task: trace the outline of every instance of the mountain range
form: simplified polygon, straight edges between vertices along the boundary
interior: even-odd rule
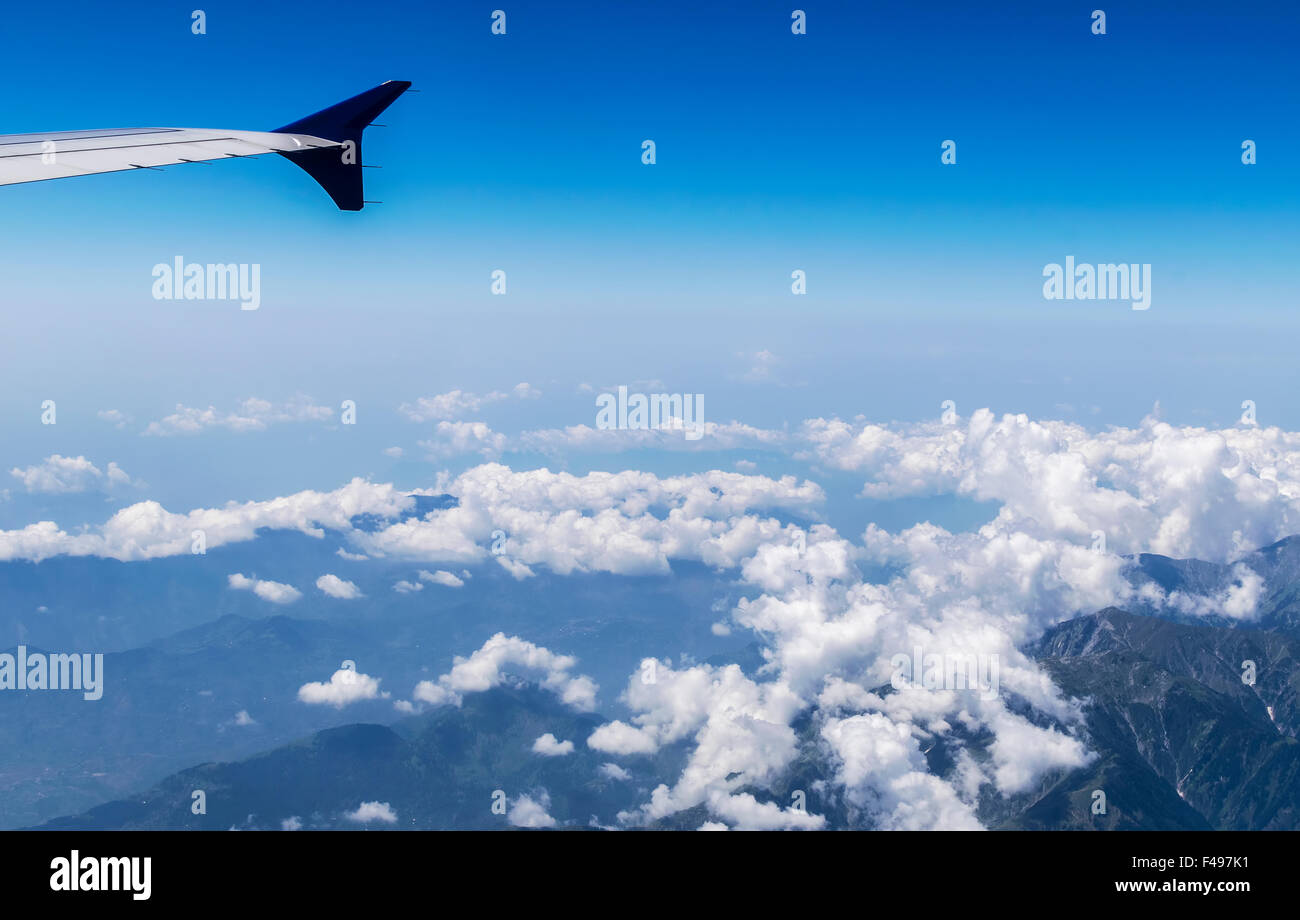
[[[686,757],[685,747],[669,745],[650,757],[620,759],[616,770],[584,741],[595,727],[624,712],[576,713],[536,686],[515,681],[416,716],[396,719],[389,699],[366,701],[346,710],[270,703],[306,681],[324,679],[343,657],[384,662],[385,685],[397,691],[435,674],[433,648],[474,646],[486,628],[529,632],[553,647],[578,650],[607,683],[618,688],[644,651],[674,640],[698,660],[739,661],[751,672],[763,663],[756,645],[733,640],[722,649],[681,638],[692,611],[709,597],[710,573],[686,571],[672,579],[597,579],[565,606],[549,606],[535,584],[522,596],[511,579],[479,579],[474,591],[411,611],[389,598],[384,612],[311,620],[233,615],[109,656],[105,669],[120,673],[120,686],[100,710],[51,693],[8,710],[0,724],[0,751],[26,744],[28,757],[0,760],[7,821],[47,828],[279,828],[287,821],[307,828],[502,828],[514,826],[492,799],[537,801],[561,828],[616,826],[618,813],[644,802],[657,784],[672,783]],[[1128,575],[1135,585],[1154,583],[1167,593],[1210,596],[1227,589],[1244,563],[1265,580],[1255,620],[1194,616],[1170,607],[1109,608],[1060,622],[1026,649],[1067,696],[1083,700],[1083,741],[1096,756],[1084,767],[1045,774],[1032,790],[1004,797],[985,787],[976,810],[985,827],[1007,829],[1297,829],[1300,825],[1300,540],[1292,536],[1229,566],[1146,554],[1134,558]],[[835,770],[810,714],[795,720],[801,748],[787,774],[765,789],[745,789],[760,800],[786,804],[793,789],[823,788]],[[988,738],[959,727],[925,754],[932,773],[947,777],[956,767],[952,745],[958,741],[978,761],[988,757]],[[811,807],[833,828],[870,828],[872,823],[831,793]],[[548,758],[531,749],[545,732],[574,743],[572,753]],[[659,828],[696,828],[708,819],[701,806],[654,823]],[[363,802],[384,802],[397,818],[362,823],[352,816]],[[195,789],[206,795],[206,814],[190,811]],[[617,596],[619,618],[597,612]],[[235,724],[236,709],[247,711],[255,725]],[[631,628],[627,609],[647,611]],[[1096,813],[1097,792],[1105,794],[1105,811]]]

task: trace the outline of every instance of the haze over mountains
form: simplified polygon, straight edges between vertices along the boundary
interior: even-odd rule
[[[411,563],[369,562],[358,576],[334,553],[338,543],[288,532],[269,532],[259,537],[256,554],[241,544],[212,550],[197,567],[209,577],[191,575],[197,562],[185,557],[130,564],[100,559],[56,559],[37,564],[0,564],[6,569],[21,568],[17,591],[36,597],[50,585],[61,615],[31,612],[28,647],[57,650],[96,648],[96,638],[162,633],[141,646],[104,654],[105,698],[93,705],[63,693],[0,693],[0,826],[28,825],[136,791],[172,772],[203,760],[239,758],[303,737],[319,729],[368,719],[388,723],[398,717],[392,702],[450,665],[453,654],[468,654],[494,633],[519,634],[575,654],[597,682],[615,687],[651,652],[702,658],[742,650],[748,638],[714,636],[706,622],[687,625],[733,591],[700,566],[682,565],[671,579],[593,574],[562,579],[545,573],[523,585],[495,567],[483,567],[459,589],[421,580]],[[277,576],[307,587],[324,570],[353,577],[366,595],[356,600],[336,600],[319,593],[282,607],[227,588],[225,572],[252,571],[265,552],[274,554]],[[382,674],[381,691],[390,697],[352,702],[344,709],[300,703],[297,690],[308,682],[326,680],[348,659],[362,672]],[[201,623],[172,633],[167,624],[172,619]],[[403,593],[392,586],[406,578],[423,589]]]

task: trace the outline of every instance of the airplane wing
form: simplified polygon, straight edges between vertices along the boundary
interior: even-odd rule
[[[342,210],[360,210],[364,204],[361,174],[361,135],[366,126],[411,85],[405,81],[392,81],[273,132],[179,128],[146,128],[108,129],[0,136],[0,186],[93,174],[140,169],[277,153],[291,160],[310,173]]]
[[[339,147],[341,143],[314,137],[263,132],[228,131],[174,128],[134,128],[0,136],[0,185],[5,185],[67,177],[213,160],[323,147]]]

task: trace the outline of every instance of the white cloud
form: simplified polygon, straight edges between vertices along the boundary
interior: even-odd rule
[[[1257,427],[1214,429],[1172,426],[1149,416],[1138,428],[1113,428],[1095,435],[1077,424],[1060,421],[1032,421],[1023,415],[997,416],[982,408],[964,420],[891,426],[813,419],[802,425],[803,456],[834,468],[867,474],[863,494],[877,499],[907,495],[958,494],[1003,505],[990,528],[1088,544],[1096,531],[1105,535],[1110,552],[1145,552],[1229,562],[1246,551],[1300,531],[1300,433]]]
[[[48,520],[0,534],[0,561],[19,558],[36,561],[58,555],[98,555],[127,561],[190,553],[194,530],[205,533],[208,548],[254,538],[258,529],[293,529],[321,538],[327,528],[344,533],[357,551],[345,557],[390,555],[419,561],[461,565],[486,560],[497,529],[507,535],[498,562],[525,578],[540,564],[564,574],[576,571],[606,571],[627,574],[668,574],[670,558],[701,561],[715,567],[735,566],[781,527],[775,520],[750,513],[761,510],[814,514],[823,497],[820,487],[788,477],[774,479],[717,471],[661,479],[645,472],[591,473],[581,477],[544,470],[516,472],[495,463],[473,468],[445,484],[458,503],[367,532],[351,527],[351,519],[360,513],[393,520],[413,503],[413,497],[392,487],[358,480],[330,493],[302,492],[286,497],[176,514],[149,500],[123,508],[101,527],[70,534]],[[664,516],[652,512],[657,506],[668,509]]]
[[[793,807],[782,808],[773,802],[758,802],[753,795],[748,793],[729,795],[714,791],[709,798],[709,812],[730,822],[733,828],[739,830],[819,830],[826,826],[825,818]]]
[[[363,596],[362,592],[353,582],[342,579],[333,574],[324,574],[317,579],[315,584],[318,589],[329,596],[340,599],[356,599]]]
[[[412,421],[422,423],[431,421],[452,420],[481,411],[484,407],[512,398],[527,400],[540,398],[542,394],[529,383],[521,382],[514,387],[510,393],[495,391],[482,395],[457,389],[441,394],[419,398],[413,403],[403,403],[398,411]]]
[[[530,828],[547,828],[556,826],[556,821],[548,812],[550,805],[550,796],[543,791],[536,800],[528,795],[520,795],[509,810],[507,817],[509,823],[517,827]]]
[[[195,434],[207,429],[220,428],[235,432],[262,431],[274,424],[290,422],[326,421],[332,418],[334,409],[317,405],[308,397],[300,395],[289,401],[279,404],[253,397],[244,400],[233,410],[222,412],[211,406],[204,409],[177,405],[174,413],[149,424],[142,434],[148,436],[169,436],[181,434]]]
[[[235,715],[234,722],[235,726],[248,727],[253,726],[258,724],[246,710],[241,710]]]
[[[458,503],[353,538],[360,547],[374,554],[448,563],[468,563],[493,558],[517,576],[527,576],[540,564],[562,575],[575,571],[605,571],[626,574],[668,574],[670,558],[697,560],[716,567],[732,567],[782,528],[776,520],[748,513],[754,509],[812,513],[825,497],[817,485],[787,477],[778,480],[719,471],[665,478],[638,472],[611,473],[595,472],[582,476],[539,470],[517,472],[498,464],[486,464],[468,470],[445,485]]]
[[[625,769],[617,764],[610,762],[606,762],[601,764],[598,768],[598,773],[602,776],[611,780],[618,781],[626,781],[631,778],[631,774]]]
[[[113,425],[116,429],[124,429],[132,420],[132,416],[120,410],[115,409],[99,410],[96,415],[99,419]]]
[[[364,513],[391,519],[411,506],[414,498],[388,484],[374,484],[356,478],[347,485],[330,492],[305,491],[261,502],[229,503],[222,508],[198,509],[182,514],[167,511],[156,501],[137,502],[116,512],[104,525],[70,534],[47,520],[16,530],[0,530],[0,561],[19,559],[38,561],[55,556],[98,556],[130,561],[190,554],[194,530],[203,531],[208,549],[230,543],[252,540],[260,528],[294,530],[322,539],[326,528],[351,533],[351,518]]]
[[[358,823],[382,823],[395,824],[398,816],[388,802],[368,801],[361,803],[355,811],[345,812],[343,817],[347,820]]]
[[[797,754],[796,736],[790,722],[805,705],[780,681],[757,683],[744,675],[737,665],[716,668],[705,664],[675,671],[663,663],[647,659],[629,681],[623,700],[637,713],[634,726],[614,722],[597,729],[587,744],[600,750],[649,753],[666,744],[686,739],[694,744],[680,778],[673,787],[661,784],[652,792],[650,801],[635,813],[620,814],[623,821],[654,820],[703,803],[717,814],[739,821],[744,803],[730,803],[731,795],[746,785],[767,786],[783,772]],[[653,673],[653,680],[642,679],[646,673]]]
[[[571,740],[559,741],[554,734],[548,732],[538,737],[532,746],[533,752],[549,757],[562,756],[572,753],[574,749],[574,744]]]
[[[92,491],[106,491],[111,488],[130,485],[132,479],[114,462],[110,462],[105,470],[101,470],[84,456],[70,457],[53,454],[39,464],[25,468],[12,468],[11,475],[20,481],[28,493],[68,494]]]
[[[386,698],[391,695],[379,690],[380,680],[350,668],[339,668],[331,677],[327,683],[317,682],[310,682],[299,688],[297,696],[298,700],[307,704],[326,705],[339,709],[356,702]]]
[[[495,392],[482,396],[456,389],[446,393],[420,398],[414,403],[403,403],[398,411],[412,421],[422,423],[438,420],[452,420],[467,414],[479,412],[484,406],[507,398],[506,394]]]
[[[406,594],[415,593],[424,589],[424,584],[410,581],[404,579],[394,583],[393,590],[399,593]]]
[[[281,831],[298,831],[302,829],[303,823],[300,817],[296,816],[291,816],[281,821]]]
[[[433,438],[417,442],[429,459],[439,459],[469,454],[476,454],[488,459],[496,458],[507,448],[508,442],[506,436],[493,431],[489,426],[480,421],[469,422],[461,421],[440,421],[436,426]]]
[[[279,604],[286,604],[294,602],[300,599],[302,595],[299,590],[290,585],[273,581],[251,578],[240,573],[232,573],[228,578],[229,587],[238,590],[250,590],[259,597],[272,603]]]
[[[455,588],[463,587],[465,583],[464,579],[444,570],[440,570],[431,573],[426,570],[421,570],[418,574],[420,579],[423,581]]]
[[[1029,790],[1040,775],[1051,769],[1080,767],[1095,759],[1078,739],[1033,724],[1020,715],[999,708],[991,710],[986,718],[986,723],[993,731],[996,737],[991,747],[994,769],[994,779],[999,790],[1009,794]]]
[[[655,752],[659,747],[652,734],[638,727],[629,725],[619,720],[615,720],[598,727],[589,737],[586,744],[591,748],[605,753],[621,755],[646,754]]]
[[[595,707],[597,685],[588,677],[569,673],[577,662],[572,656],[560,655],[521,639],[496,633],[468,658],[456,656],[451,671],[434,681],[421,681],[412,693],[416,701],[437,705],[449,704],[459,705],[465,693],[485,691],[501,684],[511,675],[537,680],[540,686],[553,692],[566,704],[581,711],[592,711]]]
[[[839,763],[838,781],[845,787],[849,803],[867,815],[880,830],[967,830],[981,827],[971,805],[962,801],[950,784],[930,774],[912,729],[908,724],[894,721],[880,713],[869,713],[848,718],[828,720],[821,733]]]

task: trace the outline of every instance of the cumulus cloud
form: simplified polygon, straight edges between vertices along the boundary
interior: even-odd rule
[[[288,584],[248,577],[240,573],[233,573],[228,576],[228,583],[230,588],[238,590],[249,590],[259,597],[272,603],[279,604],[286,604],[294,602],[300,599],[302,595],[299,590]]]
[[[625,781],[631,779],[631,774],[625,769],[617,764],[610,762],[606,762],[601,764],[598,768],[598,774],[605,778],[616,781]]]
[[[768,540],[741,564],[741,579],[761,592],[738,601],[730,620],[763,638],[766,663],[757,680],[734,670],[698,666],[678,671],[657,666],[654,682],[631,679],[623,699],[635,713],[630,723],[612,722],[596,730],[588,745],[615,753],[647,753],[684,738],[694,746],[677,784],[659,786],[640,809],[622,816],[625,821],[651,821],[696,805],[705,804],[714,818],[739,826],[807,826],[803,812],[786,815],[765,803],[736,800],[741,784],[764,788],[787,768],[799,750],[791,726],[794,716],[811,708],[821,743],[859,823],[880,828],[976,828],[975,795],[987,783],[1005,795],[1020,791],[1046,771],[1083,766],[1090,757],[1077,732],[1083,720],[1078,702],[1066,699],[1019,647],[1055,621],[1103,605],[1126,588],[1119,558],[1048,540],[989,532],[955,535],[927,523],[893,535],[870,526],[857,547],[823,524]],[[958,688],[877,693],[890,684],[893,658],[917,649],[941,656],[1000,660],[1001,693],[991,696]],[[942,734],[958,749],[963,768],[947,778],[931,774],[920,748]],[[990,733],[988,775],[971,768],[968,753],[952,735],[953,722]],[[1053,724],[1035,725],[1007,708],[1008,690],[1038,709]],[[865,560],[894,573],[883,584],[864,580],[857,565]]]
[[[342,579],[333,574],[324,574],[317,579],[315,584],[317,588],[328,596],[340,599],[356,599],[363,596],[362,592],[353,582]]]
[[[195,532],[202,531],[208,548],[254,539],[259,529],[295,530],[317,538],[325,537],[325,528],[350,533],[353,516],[366,514],[393,519],[413,504],[414,498],[389,484],[374,484],[355,478],[351,483],[331,492],[305,491],[261,502],[230,503],[220,508],[197,509],[186,513],[172,513],[155,501],[138,502],[118,511],[103,525],[70,533],[47,520],[16,530],[0,530],[0,561],[19,559],[38,561],[58,555],[103,557],[129,561],[190,554]]]
[[[1030,474],[1002,471],[1020,453],[995,439],[972,462],[978,472],[948,483],[919,482],[945,463],[943,446],[931,443],[886,459],[840,458],[847,467],[870,465],[886,491],[869,480],[867,494],[917,494],[927,488],[966,490],[977,497],[1021,502],[1034,509],[1024,522],[1007,510],[976,533],[954,534],[928,523],[891,533],[871,524],[856,545],[825,525],[776,527],[738,559],[742,582],[758,590],[740,599],[724,627],[742,627],[761,637],[766,664],[756,677],[704,666],[675,670],[658,665],[655,681],[631,680],[622,698],[634,712],[630,721],[612,721],[592,732],[587,746],[616,755],[650,754],[671,743],[688,744],[687,764],[674,784],[659,785],[640,808],[620,816],[626,822],[650,821],[703,804],[715,820],[738,826],[777,826],[788,818],[773,804],[738,799],[740,785],[763,788],[787,769],[799,750],[791,726],[795,714],[809,711],[856,823],[881,828],[977,828],[976,801],[986,786],[1008,796],[1026,790],[1046,772],[1083,767],[1092,757],[1082,737],[1082,704],[1068,699],[1020,648],[1059,620],[1136,597],[1125,559],[1096,547],[1090,520],[1075,531],[1089,539],[1068,539],[1071,517],[1051,518],[1051,501],[1026,498],[1039,484]],[[990,696],[958,688],[889,692],[892,660],[916,648],[941,657],[1001,661],[1001,691]],[[1256,610],[1262,587],[1256,574],[1241,566],[1222,593],[1197,601],[1224,615],[1246,617]],[[955,750],[956,765],[947,776],[933,775],[921,751],[941,735]],[[982,765],[953,733],[953,725],[987,733]],[[990,478],[1007,477],[1005,492],[984,489],[979,465],[988,464]],[[1008,702],[1013,698],[1036,709],[1042,718],[1032,723]],[[863,578],[864,569],[882,573],[876,581]],[[1069,457],[1054,462],[1069,469]],[[802,812],[787,817],[803,823]]]
[[[328,682],[310,682],[300,687],[297,696],[298,700],[307,704],[326,705],[339,709],[356,702],[386,698],[391,695],[379,689],[380,680],[350,668],[341,668],[333,674]]]
[[[465,582],[463,578],[444,570],[439,570],[435,572],[429,572],[426,570],[422,570],[418,573],[420,580],[448,587],[458,588],[463,586]]]
[[[792,806],[783,808],[773,802],[760,802],[750,793],[727,795],[714,791],[709,797],[708,807],[711,813],[731,823],[731,827],[738,830],[820,830],[826,826],[825,818]]]
[[[436,426],[433,438],[417,442],[429,459],[441,459],[462,455],[475,454],[488,459],[496,458],[507,448],[508,440],[505,435],[495,432],[486,424],[480,421],[469,422],[461,421],[440,421]]]
[[[1150,416],[1138,428],[1113,428],[1095,434],[1072,422],[1030,420],[1026,415],[997,415],[982,408],[964,420],[889,426],[821,419],[806,421],[800,430],[801,456],[830,467],[865,474],[864,496],[880,498],[914,495],[957,494],[1002,504],[991,526],[1001,532],[1088,543],[1100,532],[1110,552],[1143,552],[1230,562],[1246,551],[1300,531],[1300,433],[1248,426],[1224,429],[1173,426]]]
[[[566,704],[581,711],[594,711],[598,686],[588,677],[569,673],[577,662],[575,657],[557,654],[519,638],[496,633],[468,658],[456,656],[451,671],[434,681],[421,681],[414,690],[413,697],[417,701],[435,705],[461,705],[464,693],[484,691],[500,685],[512,676],[534,679],[544,688],[553,692]]]
[[[105,470],[101,470],[84,456],[70,457],[53,454],[37,465],[11,469],[11,476],[19,480],[28,493],[67,494],[106,490],[131,484],[131,477],[114,462],[110,462]]]
[[[412,421],[422,423],[432,421],[453,420],[469,414],[477,413],[486,406],[513,398],[521,399],[536,399],[542,395],[539,391],[526,382],[518,383],[509,393],[495,391],[482,395],[456,389],[432,396],[421,397],[413,403],[403,403],[398,411]]]
[[[981,829],[972,805],[962,801],[951,785],[930,774],[911,726],[880,713],[869,713],[842,719],[832,719],[822,728],[822,735],[838,761],[837,779],[845,788],[849,802],[857,809],[869,813],[877,828],[889,830]]]
[[[291,529],[322,538],[328,528],[345,534],[353,548],[344,557],[391,556],[432,563],[464,565],[493,558],[518,577],[529,577],[539,564],[564,575],[576,571],[604,571],[625,574],[668,574],[670,558],[698,561],[719,568],[734,566],[782,528],[774,518],[756,512],[815,515],[824,496],[818,485],[788,476],[776,479],[718,471],[664,478],[641,472],[570,474],[539,470],[517,472],[498,464],[483,464],[445,483],[457,503],[416,517],[398,518],[415,502],[411,494],[359,479],[331,493],[308,491],[267,501],[173,514],[151,500],[119,510],[105,525],[70,534],[48,520],[0,534],[0,561],[19,558],[36,561],[58,555],[98,555],[127,561],[190,553],[195,531],[203,532],[208,548],[253,538],[258,529]],[[376,529],[358,530],[351,523],[358,514],[389,522]],[[502,536],[497,552],[489,552],[499,530]]]
[[[589,747],[605,753],[623,755],[654,753],[658,748],[655,737],[650,733],[638,727],[626,724],[619,719],[598,727],[588,738],[587,743]]]
[[[507,817],[510,824],[517,827],[536,829],[554,827],[558,823],[548,812],[550,805],[550,796],[544,791],[535,799],[528,795],[520,795],[510,807]]]
[[[353,811],[344,813],[343,817],[347,820],[358,823],[380,823],[395,824],[397,820],[397,814],[388,802],[364,801]]]
[[[177,404],[174,414],[149,423],[143,433],[147,436],[168,436],[198,433],[208,429],[218,428],[236,432],[262,431],[274,424],[292,422],[326,421],[332,418],[334,409],[317,405],[308,397],[299,395],[287,402],[278,404],[262,399],[251,397],[240,402],[234,410],[220,411],[211,406],[204,409]]]
[[[599,728],[587,742],[596,749],[620,753],[650,753],[667,744],[685,740],[693,745],[682,773],[675,786],[659,785],[639,811],[620,814],[623,821],[650,821],[705,803],[715,815],[738,820],[745,805],[729,801],[745,785],[769,786],[797,754],[796,734],[790,724],[804,705],[781,681],[755,682],[734,665],[717,668],[706,664],[678,670],[648,658],[630,681],[622,699],[638,713],[633,719],[635,725],[613,722]]]
[[[538,737],[532,745],[533,752],[550,757],[563,756],[574,752],[574,744],[571,740],[559,741],[554,734],[548,732]]]
[[[775,479],[719,471],[664,478],[640,472],[572,474],[538,470],[517,472],[498,464],[485,464],[468,470],[447,483],[446,490],[457,498],[455,506],[432,511],[420,518],[411,518],[354,538],[360,547],[374,554],[461,564],[493,559],[517,576],[528,577],[539,564],[559,573],[603,571],[625,574],[668,574],[670,558],[700,561],[715,567],[733,567],[766,539],[782,530],[775,518],[750,513],[756,511],[814,514],[825,496],[817,485],[790,477]]]

